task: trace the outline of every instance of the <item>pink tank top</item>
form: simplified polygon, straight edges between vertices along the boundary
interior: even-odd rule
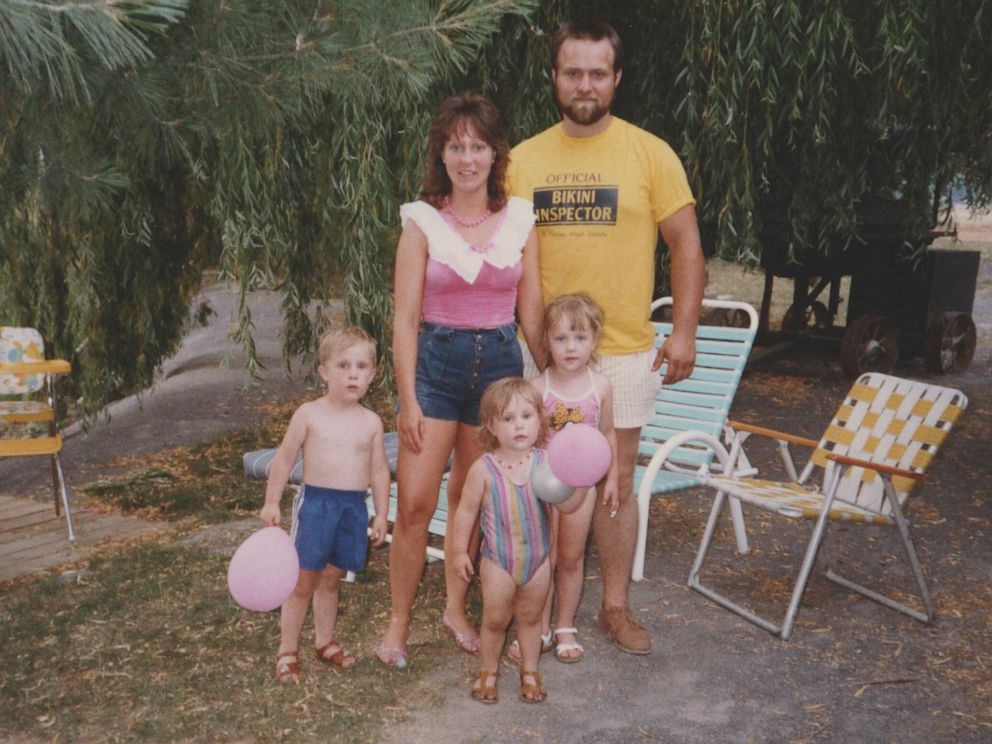
[[[548,436],[544,443],[545,448],[553,438],[556,433],[570,423],[584,423],[598,428],[601,416],[601,401],[595,386],[592,370],[587,367],[589,387],[581,397],[574,399],[561,396],[552,388],[548,369],[545,370],[545,390],[543,396],[543,404],[549,416],[550,423]]]
[[[412,218],[428,239],[428,258],[423,293],[422,312],[424,321],[455,328],[494,328],[514,322],[518,285],[522,272],[522,250],[534,222],[532,202],[512,196],[500,216],[500,221],[486,244],[478,248],[471,246],[437,210],[421,201],[402,205],[400,212],[402,224]]]

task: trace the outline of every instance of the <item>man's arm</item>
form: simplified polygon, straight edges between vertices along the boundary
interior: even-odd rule
[[[660,347],[652,368],[658,370],[666,359],[669,365],[662,383],[672,384],[691,375],[695,359],[695,336],[705,284],[705,265],[694,205],[690,204],[680,209],[659,223],[659,230],[669,250],[671,285],[674,304],[673,332]]]

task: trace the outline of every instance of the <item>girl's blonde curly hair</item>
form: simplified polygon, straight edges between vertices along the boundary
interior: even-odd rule
[[[484,451],[491,452],[499,448],[499,442],[490,427],[493,422],[498,419],[514,397],[519,397],[533,406],[538,415],[540,427],[536,443],[543,442],[548,434],[549,425],[548,418],[544,410],[540,392],[525,379],[518,377],[508,377],[495,382],[487,388],[481,399],[479,416],[480,420],[479,439]]]

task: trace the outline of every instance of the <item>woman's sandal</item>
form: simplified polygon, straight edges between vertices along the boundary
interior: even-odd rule
[[[407,655],[407,650],[405,646],[380,646],[377,651],[376,654],[380,662],[387,666],[391,666],[401,670],[406,667],[408,662]]]
[[[276,676],[279,682],[283,683],[290,680],[299,685],[300,679],[300,675],[298,663],[298,653],[294,651],[292,652],[284,652],[277,655],[275,670]]]
[[[334,640],[330,640],[327,644],[320,648],[315,648],[315,658],[320,662],[327,665],[342,669],[348,669],[354,665],[357,660],[353,655]],[[335,648],[338,650],[328,655],[328,652]]]
[[[510,661],[515,665],[519,666],[522,662],[522,657],[520,651],[519,641],[515,639],[507,646],[506,653]],[[555,646],[554,641],[554,632],[550,630],[545,634],[541,634],[541,654],[545,653],[551,650]]]
[[[520,675],[521,687],[519,696],[522,701],[528,703],[539,703],[544,702],[547,698],[540,673],[536,671],[531,671],[521,670]],[[525,682],[525,677],[530,677],[535,681],[532,683]]]
[[[555,649],[555,655],[558,661],[565,663],[577,663],[581,661],[584,655],[584,648],[576,641],[569,643],[557,643]],[[577,628],[573,627],[557,628],[554,632],[555,638],[560,634],[570,634],[577,637]],[[564,655],[570,652],[574,652],[569,655]]]
[[[460,633],[449,620],[447,616],[443,614],[442,619],[442,625],[444,632],[454,640],[458,648],[464,652],[470,654],[478,654],[481,646],[481,641],[478,635],[473,633]]]
[[[498,683],[499,673],[490,671],[482,670],[471,688],[470,693],[472,699],[485,704],[493,704],[499,702],[499,696],[496,684]]]

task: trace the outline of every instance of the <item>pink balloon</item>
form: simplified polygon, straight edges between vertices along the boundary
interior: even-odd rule
[[[555,435],[548,448],[548,460],[552,473],[565,484],[576,488],[591,486],[601,480],[608,470],[612,460],[612,454],[608,441],[599,430],[587,424],[573,424],[568,425]]]
[[[232,557],[228,571],[228,584],[231,595],[239,605],[248,610],[266,612],[281,606],[293,592],[299,576],[299,561],[296,549],[289,535],[281,527],[264,527],[247,538],[237,549]]]

